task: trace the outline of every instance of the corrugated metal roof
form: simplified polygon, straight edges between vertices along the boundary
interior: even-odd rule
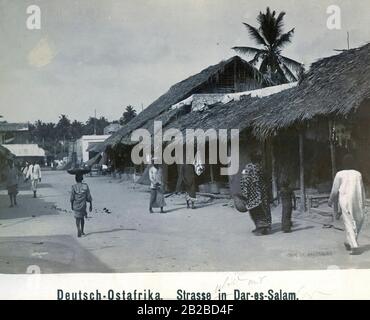
[[[27,123],[14,123],[0,122],[0,132],[7,132],[24,131],[28,131],[29,129],[29,127]]]
[[[45,157],[45,151],[36,144],[3,144],[2,146],[9,150],[9,151],[17,157]]]

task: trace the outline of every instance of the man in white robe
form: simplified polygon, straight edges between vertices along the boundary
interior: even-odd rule
[[[41,170],[40,165],[35,162],[34,163],[30,165],[26,176],[26,179],[30,179],[31,183],[31,189],[33,192],[33,197],[36,198],[38,183],[41,182]]]
[[[346,249],[350,251],[352,255],[361,253],[357,240],[366,215],[365,208],[365,202],[366,196],[361,173],[353,169],[354,165],[351,164],[354,162],[352,157],[347,155],[344,159],[343,164],[346,169],[338,172],[335,177],[329,201],[329,206],[332,206],[337,200],[340,207],[345,228],[347,242],[345,244]]]

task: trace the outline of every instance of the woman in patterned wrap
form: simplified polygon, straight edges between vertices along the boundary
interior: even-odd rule
[[[242,173],[241,181],[241,187],[242,199],[246,209],[248,210],[256,228],[252,231],[257,235],[267,235],[271,229],[271,214],[266,187],[266,184],[263,172],[260,164],[261,162],[261,158],[259,154],[253,154],[251,157],[251,162],[246,165]]]

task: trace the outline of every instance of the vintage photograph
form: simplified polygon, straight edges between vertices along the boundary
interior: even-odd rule
[[[0,274],[210,272],[370,269],[370,227],[367,216],[370,208],[370,36],[369,21],[370,5],[369,1],[233,0],[64,0],[0,0]]]

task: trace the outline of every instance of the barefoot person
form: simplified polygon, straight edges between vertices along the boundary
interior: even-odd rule
[[[361,173],[355,170],[355,163],[354,158],[350,155],[346,155],[343,159],[343,164],[342,162],[343,169],[336,174],[328,204],[331,208],[335,202],[338,202],[341,210],[346,234],[346,242],[344,244],[347,250],[351,251],[351,255],[361,254],[357,240],[365,217],[365,202],[366,196]]]
[[[75,181],[76,179],[76,184],[72,186],[71,198],[70,199],[71,203],[71,207],[74,212],[74,216],[76,220],[77,232],[77,236],[81,238],[81,235],[85,235],[84,230],[84,225],[85,221],[84,219],[87,215],[87,202],[89,202],[89,211],[92,212],[92,199],[89,187],[86,183],[83,183],[83,174],[76,174]]]
[[[8,164],[8,168],[6,176],[8,194],[10,199],[10,207],[13,207],[17,205],[17,199],[16,199],[18,192],[18,173],[13,162],[11,160]]]
[[[164,198],[164,193],[162,189],[162,171],[158,164],[154,164],[150,167],[149,172],[149,177],[151,185],[150,186],[151,192],[149,208],[149,212],[153,214],[153,208],[160,208],[160,213],[164,213],[163,207],[166,205]]]

